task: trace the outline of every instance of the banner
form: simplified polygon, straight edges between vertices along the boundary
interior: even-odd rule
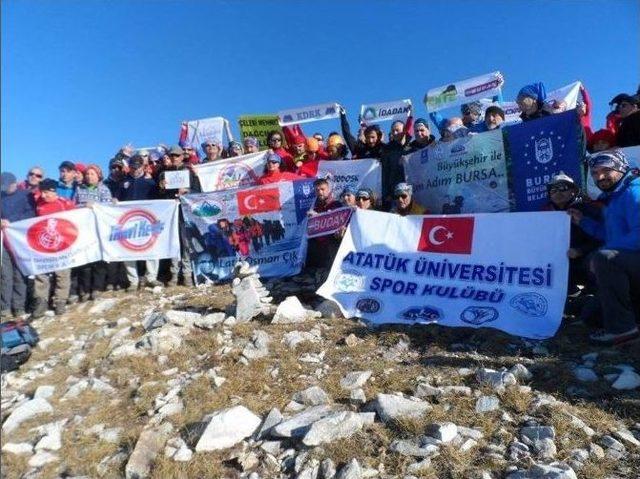
[[[640,169],[640,146],[633,146],[631,147],[620,148],[625,154],[629,162],[631,169]],[[591,176],[589,172],[587,172],[587,192],[589,196],[593,199],[597,199],[602,192],[596,185]]]
[[[563,172],[573,178],[578,186],[582,186],[582,171],[581,164],[582,154],[580,150],[581,143],[579,139],[582,132],[575,109],[536,120],[503,128],[510,155],[511,182],[515,211],[539,211],[548,200],[546,186],[553,175]]]
[[[11,223],[3,232],[7,237],[9,247],[18,267],[25,276],[31,275],[42,274],[79,266],[103,259],[96,230],[94,212],[87,207],[78,209],[32,218]]]
[[[306,230],[307,212],[313,204],[315,197],[312,179],[240,189],[182,196],[181,200],[196,284],[200,284],[231,278],[235,263],[241,259],[258,266],[259,273],[266,277],[277,277],[290,276],[299,273],[304,263],[306,254]]]
[[[248,137],[254,137],[258,139],[260,143],[260,149],[263,150],[269,147],[267,140],[268,134],[272,131],[279,131],[282,135],[282,130],[279,123],[279,119],[277,115],[241,115],[238,121],[242,139],[243,140]]]
[[[455,327],[494,327],[510,334],[536,339],[551,338],[560,326],[566,299],[570,218],[563,212],[484,214],[469,216],[401,216],[367,210],[355,210],[327,280],[316,293],[338,303],[346,317],[362,317],[374,323],[433,323]]]
[[[229,140],[233,140],[228,121],[222,117],[213,117],[197,120],[182,122],[181,141],[185,140],[191,143],[193,147],[201,151],[201,144],[206,140],[213,140],[222,145],[224,140],[223,135],[225,131]]]
[[[178,203],[173,200],[154,200],[152,201],[135,201],[121,202],[116,205],[106,204],[95,204],[93,208],[104,261],[131,261],[180,257],[180,242],[178,230]]]
[[[374,104],[362,105],[360,113],[361,120],[367,124],[393,120],[399,120],[404,122],[411,112],[411,100],[408,99],[394,101]]]
[[[424,102],[429,112],[433,112],[452,107],[468,103],[479,99],[492,97],[500,94],[504,80],[502,74],[498,71],[464,80],[447,85],[431,89],[427,93],[424,98]]]
[[[235,188],[252,186],[256,185],[259,177],[264,174],[266,161],[266,152],[258,152],[231,158],[217,160],[212,162],[194,165],[193,168],[200,181],[201,188],[203,192],[209,192]]]
[[[312,238],[332,234],[347,226],[354,209],[351,207],[345,207],[318,214],[313,216],[308,219],[307,228],[307,237]]]
[[[379,161],[375,159],[364,159],[360,160],[330,161],[320,160],[316,176],[327,179],[331,187],[335,197],[337,198],[345,187],[349,185],[358,188],[369,188],[380,198],[382,189],[381,180],[381,169]]]
[[[328,103],[326,104],[316,105],[281,111],[278,113],[280,126],[282,126],[305,123],[310,122],[328,119],[339,118],[340,114],[340,106],[336,103]]]
[[[502,132],[497,130],[461,138],[451,142],[439,142],[433,146],[425,148],[403,158],[405,170],[406,181],[413,185],[415,200],[434,214],[452,214],[509,211],[508,185]]]

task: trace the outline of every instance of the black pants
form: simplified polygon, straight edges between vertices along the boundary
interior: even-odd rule
[[[27,286],[26,277],[23,276],[7,250],[3,247],[2,252],[1,279],[1,308],[3,312],[24,312],[26,307],[27,295]]]
[[[98,262],[90,263],[77,268],[78,294],[81,296],[90,294],[96,291],[103,291],[106,289],[107,267],[107,263],[99,260]]]

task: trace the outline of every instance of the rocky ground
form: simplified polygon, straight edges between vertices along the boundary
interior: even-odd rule
[[[640,345],[636,342],[617,349],[592,348],[586,341],[588,330],[582,325],[565,326],[552,341],[536,342],[512,337],[493,330],[456,329],[433,326],[368,328],[364,323],[341,318],[334,305],[314,295],[316,278],[302,277],[264,284],[245,266],[233,285],[146,290],[138,294],[112,293],[110,297],[74,307],[62,318],[47,317],[34,323],[42,338],[31,359],[19,371],[2,375],[2,477],[253,478],[377,478],[400,477],[439,478],[640,478]]]

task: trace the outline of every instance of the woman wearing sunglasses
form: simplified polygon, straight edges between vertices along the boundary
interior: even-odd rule
[[[42,181],[44,177],[44,170],[39,166],[34,166],[29,169],[27,174],[26,179],[18,184],[18,190],[25,190],[30,191],[33,195],[36,200],[39,196],[39,186]]]

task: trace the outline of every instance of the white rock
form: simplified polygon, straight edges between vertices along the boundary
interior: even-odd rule
[[[523,381],[527,381],[532,379],[533,375],[523,364],[517,363],[508,371],[518,380]]]
[[[293,397],[293,400],[304,405],[309,406],[315,406],[330,403],[331,399],[324,390],[318,386],[312,386],[302,391],[295,393]]]
[[[363,472],[361,467],[358,461],[355,458],[350,461],[340,470],[336,476],[336,479],[361,479],[363,476]]]
[[[205,430],[199,440],[196,446],[196,452],[211,451],[225,449],[233,446],[254,433],[259,427],[262,421],[260,417],[256,415],[244,406],[236,406],[231,408],[215,412]]]
[[[577,379],[582,382],[593,382],[598,381],[598,377],[596,373],[592,369],[587,367],[580,366],[573,369],[573,373],[576,378]]]
[[[126,479],[139,479],[148,477],[153,463],[158,453],[162,450],[169,435],[173,429],[172,425],[168,423],[164,424],[156,428],[145,429],[140,435],[133,451],[125,467],[125,475]]]
[[[176,326],[183,327],[192,327],[194,322],[201,319],[201,315],[196,312],[183,311],[173,310],[169,310],[165,312],[167,320],[172,324]]]
[[[416,399],[407,399],[401,396],[386,394],[378,394],[371,407],[377,412],[382,421],[386,422],[404,418],[419,418],[433,408],[429,403]]]
[[[313,423],[327,416],[333,412],[332,407],[325,405],[311,407],[302,412],[297,414],[292,417],[281,422],[272,428],[272,436],[287,438],[292,437],[300,437],[305,435],[307,431]]]
[[[41,414],[51,413],[55,412],[53,408],[45,399],[39,398],[35,398],[24,403],[15,409],[2,425],[2,429],[3,433],[7,434],[15,430],[24,421]]]
[[[310,428],[304,436],[302,442],[307,446],[317,446],[321,444],[331,442],[338,439],[349,437],[359,431],[363,426],[363,420],[360,414],[348,411],[334,413],[313,423]]]
[[[268,435],[273,427],[282,422],[283,418],[282,414],[278,408],[272,408],[267,415],[257,432],[255,436],[257,439],[261,439]]]
[[[362,404],[366,403],[366,397],[365,393],[363,389],[358,388],[350,391],[350,401],[355,404]]]
[[[493,411],[499,409],[500,403],[498,397],[494,396],[486,396],[482,395],[477,399],[475,409],[477,413],[483,413]]]
[[[289,324],[303,322],[309,319],[313,319],[322,315],[310,310],[305,309],[296,296],[289,296],[282,302],[278,306],[275,314],[272,320],[272,323],[277,324]]]
[[[316,307],[316,311],[320,313],[324,318],[333,319],[342,318],[344,317],[341,310],[337,303],[331,300],[326,299]]]
[[[208,330],[212,329],[217,324],[221,323],[225,320],[226,316],[223,312],[215,312],[217,313],[212,313],[198,318],[194,321],[194,325],[199,328]]]
[[[451,442],[458,434],[458,428],[456,424],[449,422],[439,423],[433,424],[427,427],[426,433],[427,435],[445,443]]]
[[[183,462],[187,462],[191,460],[193,456],[193,451],[191,451],[188,447],[184,447],[177,450],[175,454],[173,456],[174,461]]]
[[[32,444],[26,442],[16,443],[9,443],[11,442],[3,444],[2,451],[3,452],[19,455],[29,455],[33,454],[33,448]]]
[[[640,441],[637,440],[631,432],[625,429],[621,429],[614,432],[613,435],[628,445],[637,447],[635,448],[640,448]]]
[[[614,389],[621,390],[628,390],[635,389],[640,387],[640,375],[633,371],[629,370],[624,370],[618,377],[612,386]]]
[[[40,451],[31,457],[28,462],[28,465],[35,468],[39,468],[47,464],[59,461],[59,457],[58,456],[45,451]]]
[[[372,374],[372,371],[355,371],[349,373],[343,378],[341,379],[340,384],[341,387],[346,390],[352,390],[362,388],[365,384]]]
[[[35,446],[35,451],[45,450],[58,451],[62,446],[62,432],[67,419],[47,424],[42,426],[38,429],[45,434]]]
[[[91,315],[97,315],[105,313],[111,309],[119,302],[119,298],[108,298],[100,300],[96,303],[89,309],[88,313]]]
[[[34,398],[48,399],[53,396],[53,395],[55,391],[55,386],[51,385],[40,385],[36,390],[33,397]]]

